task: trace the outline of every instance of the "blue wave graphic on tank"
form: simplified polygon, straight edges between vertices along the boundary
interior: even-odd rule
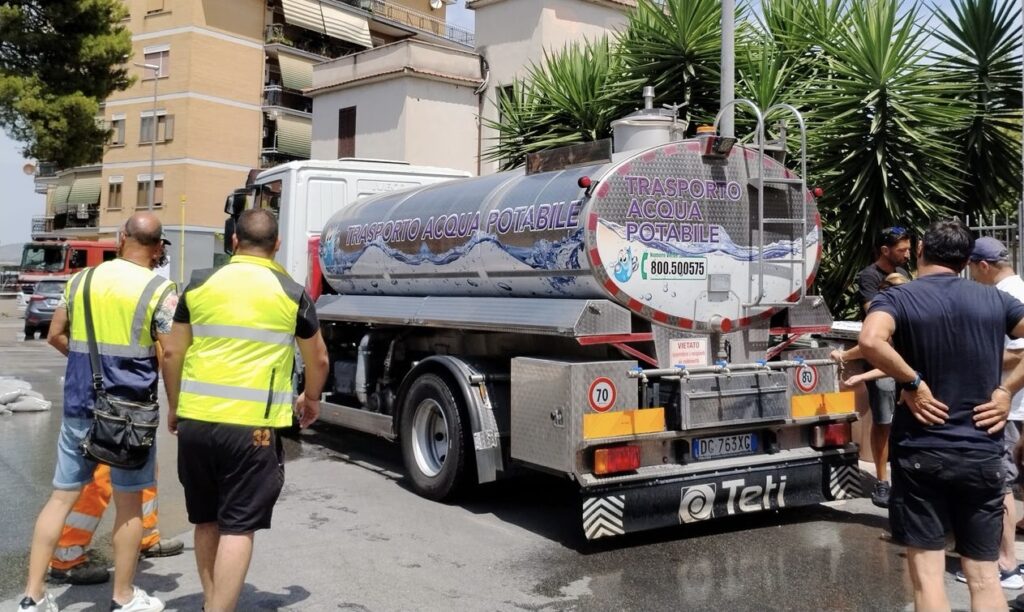
[[[758,247],[737,245],[731,238],[724,227],[719,226],[720,241],[715,243],[671,243],[657,240],[645,241],[638,238],[627,239],[624,226],[601,218],[599,223],[626,242],[638,242],[648,247],[670,254],[690,257],[717,253],[726,255],[738,261],[758,261]],[[818,242],[818,227],[813,224],[805,239],[783,240],[764,245],[764,260],[787,258],[804,251]]]
[[[583,250],[583,228],[578,228],[560,241],[538,240],[532,246],[522,247],[505,245],[494,234],[478,233],[466,243],[440,253],[433,253],[426,242],[422,242],[417,252],[409,253],[392,248],[379,237],[361,249],[350,253],[338,248],[329,248],[336,242],[330,238],[320,243],[320,252],[327,274],[334,276],[344,275],[371,249],[377,249],[393,260],[411,266],[430,264],[441,266],[449,265],[468,255],[476,248],[485,244],[490,244],[522,263],[539,270],[576,270],[580,268],[579,257]],[[553,276],[546,279],[553,289],[561,292],[576,282],[575,276]]]

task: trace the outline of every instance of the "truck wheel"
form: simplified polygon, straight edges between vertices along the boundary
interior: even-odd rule
[[[440,501],[451,497],[466,480],[466,450],[464,426],[458,403],[445,380],[435,374],[425,374],[416,379],[410,386],[402,408],[400,437],[404,462],[414,490],[419,494],[427,498]]]

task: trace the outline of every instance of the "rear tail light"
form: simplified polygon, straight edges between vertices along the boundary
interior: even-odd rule
[[[598,475],[635,471],[640,467],[640,447],[626,445],[622,446],[597,449],[594,454],[594,473]]]
[[[30,302],[31,301],[41,301],[45,300],[45,296],[43,295],[38,294],[34,294],[29,297]]]
[[[843,422],[841,423],[833,423],[813,426],[810,445],[814,448],[837,447],[848,445],[852,440],[852,431],[850,422]]]

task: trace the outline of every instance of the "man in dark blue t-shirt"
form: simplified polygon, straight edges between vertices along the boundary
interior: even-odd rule
[[[956,220],[932,223],[918,247],[919,279],[879,294],[872,303],[859,339],[865,358],[903,385],[906,407],[898,406],[892,426],[893,488],[890,515],[894,537],[906,543],[917,609],[949,609],[944,585],[945,533],[951,526],[971,592],[973,609],[1005,609],[997,563],[1002,527],[1003,497],[1002,434],[1013,394],[1024,387],[1024,361],[1000,385],[1004,336],[1024,336],[1024,304],[1001,291],[959,277],[975,243],[968,229]]]

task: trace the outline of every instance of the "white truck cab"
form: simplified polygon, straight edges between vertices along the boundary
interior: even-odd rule
[[[278,215],[282,245],[275,259],[297,283],[305,285],[307,278],[307,251],[309,240],[317,236],[333,214],[361,197],[471,176],[468,172],[447,168],[411,165],[401,161],[344,158],[339,160],[314,160],[289,162],[259,172],[250,188],[237,191],[228,198],[225,212],[235,218],[246,208],[269,208]]]

